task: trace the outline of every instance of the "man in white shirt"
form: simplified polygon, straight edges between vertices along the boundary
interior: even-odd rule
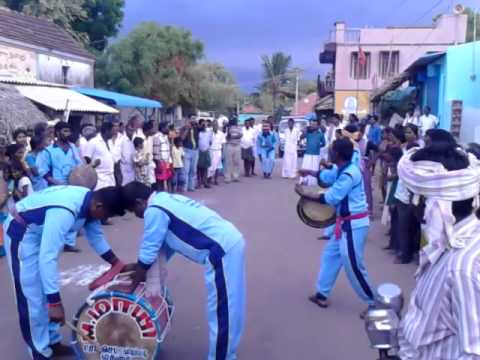
[[[439,124],[439,120],[435,115],[431,114],[431,108],[427,105],[424,109],[423,115],[420,118],[420,124],[422,137],[424,137],[427,131],[433,128],[437,128]]]
[[[125,185],[135,180],[135,166],[133,160],[135,153],[135,148],[133,143],[135,132],[135,120],[132,118],[127,124],[125,128],[125,135],[123,140],[121,146],[120,167],[122,175],[122,185]]]
[[[208,171],[209,182],[211,183],[212,177],[215,185],[218,185],[218,171],[221,167],[222,161],[223,148],[226,142],[226,137],[224,133],[220,130],[217,121],[214,121],[213,123],[211,144],[210,148],[211,160],[211,165]]]
[[[116,183],[118,185],[122,184],[120,165],[121,151],[121,146],[124,136],[120,131],[120,121],[116,119],[112,121],[113,125],[112,134],[112,138],[108,140],[108,145],[111,152],[113,156],[114,162],[114,171]]]
[[[289,178],[293,179],[297,177],[298,155],[298,143],[301,133],[295,126],[295,121],[291,117],[288,121],[288,126],[284,134],[285,138],[284,151],[282,174],[282,178]]]
[[[79,141],[79,151],[82,159],[84,162],[84,158],[89,141],[97,135],[97,130],[95,126],[95,125],[88,123],[82,125],[81,131],[81,135]]]
[[[245,125],[243,129],[243,135],[241,141],[241,149],[242,159],[244,162],[244,166],[245,176],[248,177],[253,174],[253,167],[255,157],[254,156],[255,132],[253,127],[254,123],[254,118],[250,118],[245,121]]]
[[[112,136],[113,123],[108,121],[102,123],[101,132],[96,137],[90,140],[86,148],[84,156],[88,164],[89,163],[96,163],[98,159],[100,161],[99,165],[95,168],[98,178],[97,185],[95,190],[99,190],[106,187],[115,186],[114,167],[114,160],[113,155],[109,148],[108,143]]]

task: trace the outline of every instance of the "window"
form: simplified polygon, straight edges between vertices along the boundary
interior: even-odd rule
[[[65,65],[63,66],[62,67],[62,76],[63,84],[68,84],[68,75],[70,67]]]
[[[393,76],[399,73],[399,51],[381,51],[379,54],[379,74],[382,79],[385,79]]]
[[[350,71],[350,77],[354,79],[368,79],[370,76],[371,57],[369,52],[363,52],[364,58],[363,60],[359,61],[359,52],[352,52],[351,56]]]

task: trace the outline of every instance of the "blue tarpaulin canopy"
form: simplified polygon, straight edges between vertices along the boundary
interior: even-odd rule
[[[157,101],[143,98],[114,92],[100,89],[88,88],[74,88],[74,90],[84,95],[94,98],[98,100],[102,100],[106,102],[111,105],[115,105],[119,107],[142,108],[162,108],[162,104]]]

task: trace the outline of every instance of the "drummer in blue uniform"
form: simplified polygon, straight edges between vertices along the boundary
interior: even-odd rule
[[[215,212],[193,200],[179,195],[174,195],[163,192],[151,194],[151,190],[141,183],[135,182],[127,185],[123,188],[125,207],[144,220],[144,232],[132,285],[127,291],[131,292],[145,277],[147,271],[156,260],[161,250],[166,252],[167,258],[176,252],[195,262],[204,266],[207,291],[207,304],[209,327],[209,360],[236,360],[236,351],[244,328],[245,308],[245,257],[244,253],[245,243],[243,236],[231,223],[223,219]]]
[[[37,158],[37,165],[39,176],[44,178],[49,186],[60,185],[66,185],[70,174],[73,169],[82,164],[82,161],[77,148],[74,144],[70,142],[71,132],[71,127],[67,122],[61,121],[56,124],[54,129],[56,141],[40,152]],[[76,252],[80,251],[76,247],[76,232],[72,232],[68,234],[64,250],[70,252]]]
[[[320,202],[335,207],[337,211],[337,218],[336,225],[324,250],[316,287],[316,294],[310,297],[309,300],[321,307],[329,307],[328,300],[340,270],[343,267],[354,290],[360,298],[369,305],[374,305],[374,293],[368,279],[368,275],[364,262],[364,250],[369,228],[369,217],[362,177],[359,167],[354,162],[354,146],[351,140],[346,137],[333,142],[332,148],[334,166],[323,171],[315,172],[307,170],[300,170],[300,175],[311,175],[319,178],[319,183],[324,186],[332,185],[323,195],[315,187],[303,187],[297,186],[296,190],[300,195]]]
[[[100,221],[114,215],[122,215],[123,209],[118,201],[120,189],[106,188],[93,193],[85,187],[69,186],[55,186],[35,193],[16,203],[4,223],[5,243],[9,264],[12,275],[21,332],[24,339],[34,360],[44,360],[56,356],[73,355],[73,350],[61,343],[59,328],[65,321],[65,314],[59,290],[58,277],[58,257],[65,243],[67,233],[72,230],[77,230],[83,226],[90,246],[108,263],[117,266],[122,264],[112,251],[104,236]]]

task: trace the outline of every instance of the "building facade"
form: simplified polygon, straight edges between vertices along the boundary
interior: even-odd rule
[[[337,22],[334,29],[330,34],[330,38],[320,55],[320,63],[333,65],[332,73],[335,83],[334,88],[335,112],[341,114],[355,113],[360,116],[366,115],[370,108],[370,95],[373,90],[379,88],[384,83],[404,70],[418,58],[432,52],[445,51],[450,45],[465,43],[467,27],[467,15],[441,15],[431,27],[406,27],[364,28],[360,29],[348,28],[344,22]]]
[[[94,67],[95,57],[80,45],[63,29],[50,21],[24,15],[5,8],[0,8],[0,79],[34,80],[65,85],[94,87]]]

